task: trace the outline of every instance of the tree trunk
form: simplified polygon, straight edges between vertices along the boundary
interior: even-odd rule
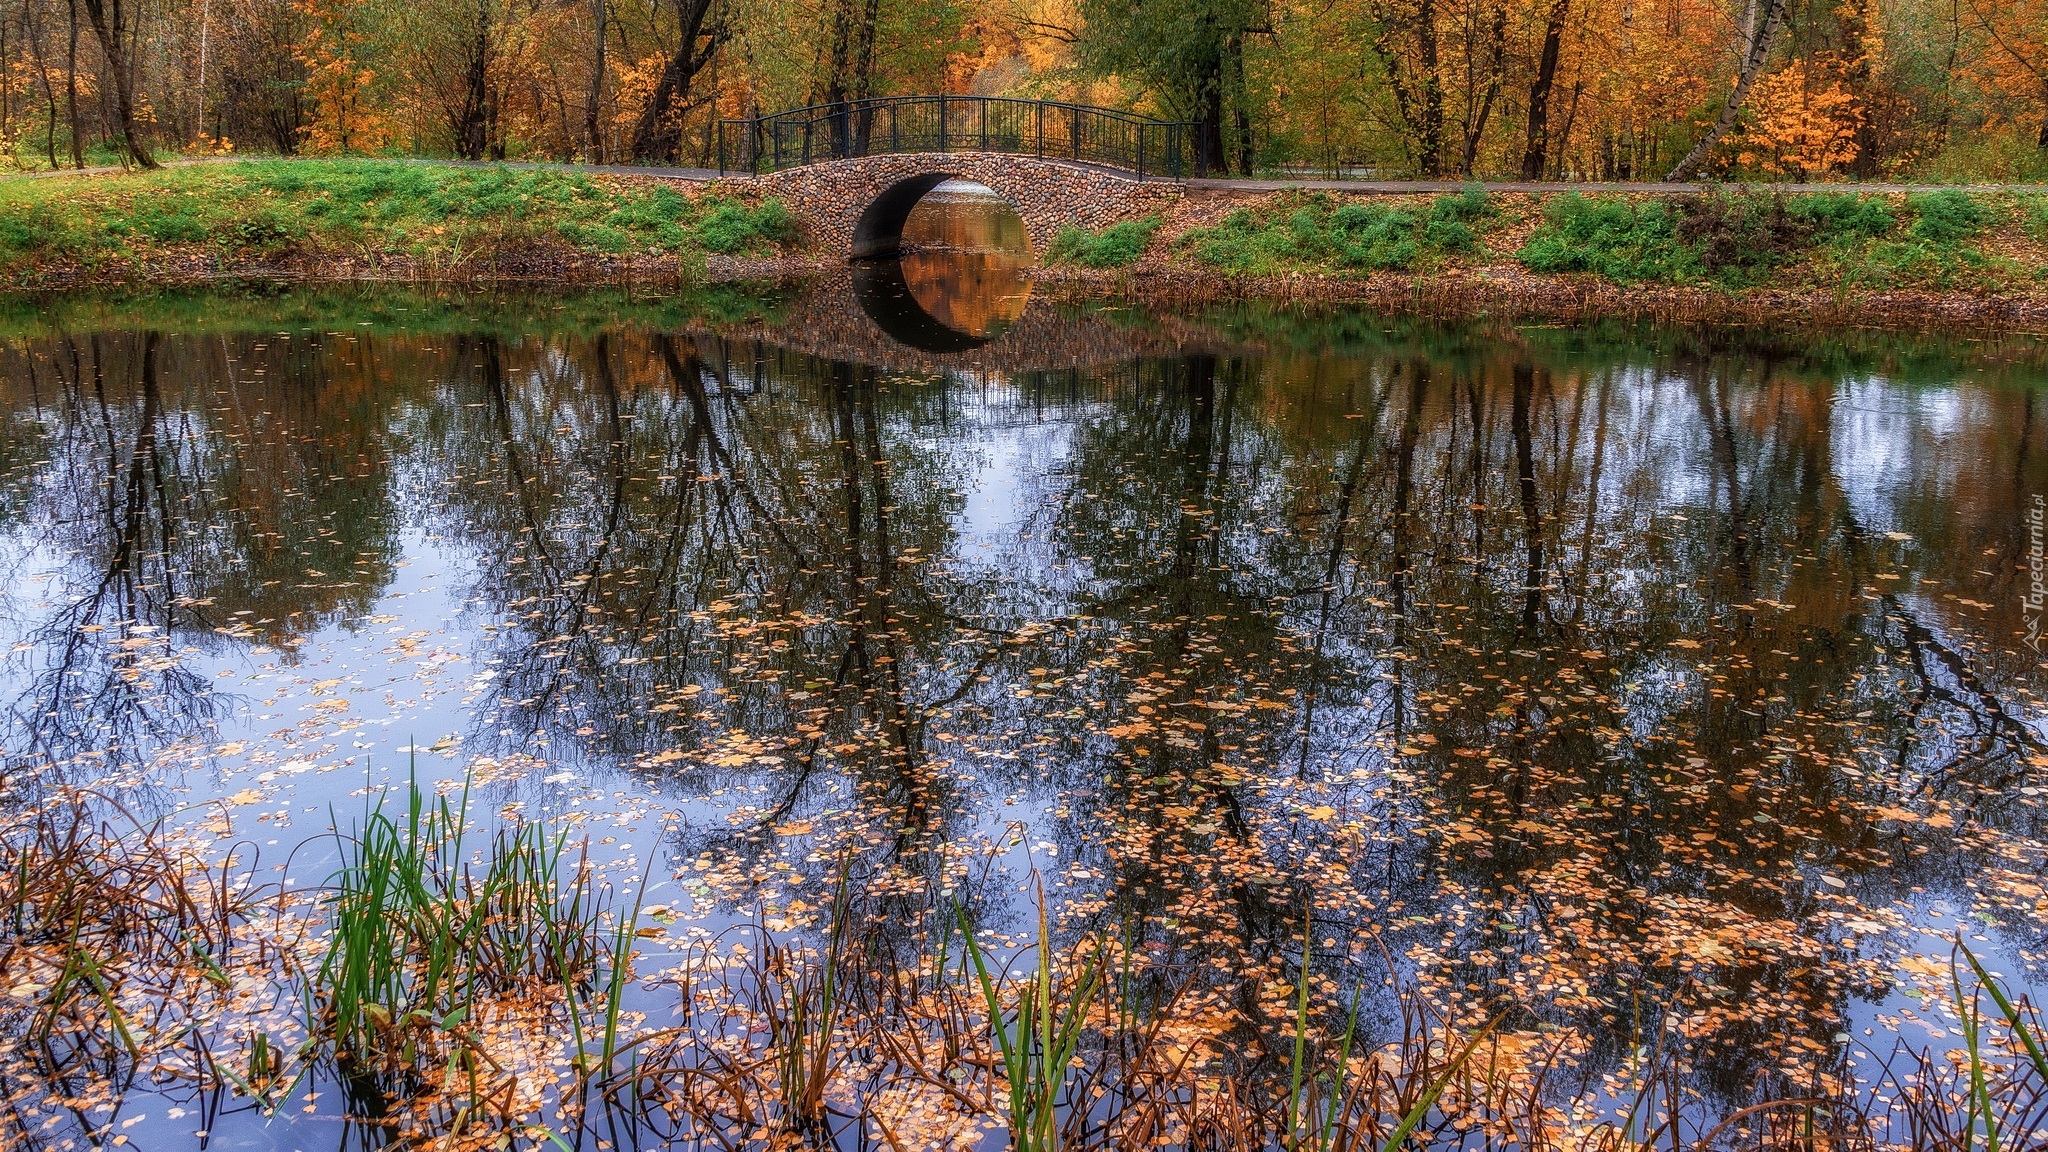
[[[594,163],[605,163],[605,149],[600,117],[606,71],[607,0],[592,0],[595,29],[595,52],[585,120],[585,127],[590,157]]]
[[[1857,151],[1848,169],[1853,176],[1864,179],[1874,178],[1879,172],[1880,142],[1872,114],[1871,101],[1874,87],[1872,61],[1867,46],[1871,35],[1870,0],[1852,0],[1837,9],[1838,28],[1847,62],[1844,78],[1855,99],[1858,113],[1854,138]]]
[[[30,0],[24,0],[22,11],[23,26],[43,91],[47,112],[46,148],[51,169],[58,168],[54,137],[58,119],[58,112],[54,89],[43,44],[44,27],[34,17],[34,6]]]
[[[489,29],[481,21],[474,31],[462,78],[463,94],[449,120],[456,152],[462,159],[483,160],[490,146],[490,114],[491,94],[489,88]]]
[[[1201,133],[1203,155],[1200,167],[1204,176],[1212,166],[1227,175],[1229,170],[1224,139],[1224,108],[1223,87],[1218,76],[1212,76],[1203,94],[1204,111],[1199,128]]]
[[[1248,88],[1244,58],[1244,37],[1234,34],[1226,40],[1226,49],[1235,96],[1233,108],[1238,147],[1238,172],[1245,177],[1252,177],[1255,157],[1255,142],[1253,128],[1248,106]]]
[[[713,0],[677,0],[681,36],[676,50],[665,65],[655,91],[639,117],[631,134],[629,149],[635,160],[673,160],[679,155],[682,128],[677,114],[686,103],[692,84],[724,39],[723,30],[705,28]],[[711,40],[700,54],[697,42],[708,35]],[[842,81],[836,77],[833,82],[836,88]]]
[[[108,62],[113,84],[117,121],[130,157],[138,166],[147,169],[155,169],[160,166],[143,145],[134,112],[133,78],[122,42],[123,25],[120,0],[96,0],[84,0],[87,13]]]
[[[1715,122],[1690,151],[1664,178],[1668,181],[1689,180],[1704,162],[1713,147],[1733,126],[1755,78],[1767,58],[1786,0],[1760,0],[1761,5],[1749,38],[1749,45],[1740,67],[1735,85]]]
[[[1422,77],[1421,142],[1422,173],[1427,176],[1441,175],[1442,162],[1443,100],[1436,21],[1435,0],[1422,0],[1418,7],[1417,29]]]
[[[81,122],[79,118],[77,95],[77,52],[79,36],[79,25],[76,0],[69,0],[68,7],[69,16],[66,66],[67,86],[67,113],[70,131],[70,147],[75,168],[84,168]]]
[[[1467,122],[1464,143],[1460,157],[1460,176],[1470,179],[1476,161],[1477,152],[1492,110],[1504,81],[1506,62],[1506,8],[1504,3],[1496,3],[1488,35],[1489,46],[1486,85],[1475,112],[1472,106],[1468,84]]]
[[[1521,166],[1521,178],[1526,181],[1541,180],[1546,167],[1549,141],[1548,132],[1549,103],[1559,64],[1562,36],[1569,12],[1570,0],[1555,0],[1547,19],[1537,73],[1530,88],[1526,143]]]

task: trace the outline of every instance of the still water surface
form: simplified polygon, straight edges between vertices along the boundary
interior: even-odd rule
[[[1956,929],[2021,982],[2042,944],[2044,704],[2028,571],[2048,479],[2041,348],[1953,341],[1436,324],[1349,312],[1242,306],[1183,316],[995,298],[971,263],[966,288],[926,311],[968,344],[911,350],[874,326],[827,333],[804,317],[862,315],[848,284],[665,300],[362,293],[55,303],[0,345],[0,733],[9,790],[75,782],[322,883],[334,859],[321,834],[388,781],[475,777],[490,808],[580,824],[619,876],[707,925],[781,920],[831,876],[811,837],[859,844],[868,888],[912,906],[961,890],[1003,905],[1035,865],[1070,914],[1109,908],[1256,1008],[1312,915],[1340,1008],[1386,949],[1446,1007],[1469,1018],[1512,1000],[1541,1028],[1577,1033],[1574,1085],[1623,1069],[1655,1016],[1686,1051],[1702,1115],[1725,1114],[1768,1084],[1856,1074],[1895,1042],[1950,1044],[1901,961],[1946,952]],[[213,1121],[266,1148],[304,1142],[248,1116]],[[177,1147],[181,1126],[147,1107],[149,1146]]]

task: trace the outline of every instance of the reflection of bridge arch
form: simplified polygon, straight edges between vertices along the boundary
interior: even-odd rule
[[[980,341],[953,331],[951,347],[918,347],[903,340],[852,300],[855,278],[866,270],[858,265],[837,276],[817,278],[775,311],[773,320],[706,326],[723,337],[748,339],[825,359],[905,372],[937,372],[967,369],[1010,372],[1100,367],[1148,357],[1168,357],[1192,351],[1227,353],[1234,347],[1217,339],[1214,333],[1167,317],[1137,326],[1112,314],[1083,306],[1063,306],[1035,296],[1017,320],[995,336]]]
[[[851,294],[868,318],[887,335],[901,344],[920,351],[938,353],[958,353],[986,345],[991,338],[953,328],[931,313],[916,297],[905,277],[902,263],[896,259],[860,262],[852,269]]]
[[[1043,254],[1063,227],[1096,229],[1161,211],[1179,199],[1183,190],[1178,182],[1140,179],[1125,172],[1071,161],[992,153],[953,152],[893,154],[828,161],[736,181],[747,193],[780,199],[822,244],[856,258],[886,256],[899,250],[902,225],[919,199],[950,177],[985,185],[1016,208],[1033,251]]]

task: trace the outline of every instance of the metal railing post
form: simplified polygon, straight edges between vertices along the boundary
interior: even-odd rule
[[[988,115],[989,103],[985,97],[979,103],[980,150],[984,152],[988,151]]]
[[[1145,162],[1146,125],[1140,123],[1136,129],[1136,159],[1138,176],[1141,181],[1146,177]]]
[[[1077,106],[1071,109],[1071,118],[1070,141],[1073,159],[1078,161],[1081,157],[1081,109]]]
[[[1045,106],[1043,102],[1038,102],[1035,107],[1036,125],[1036,155],[1042,159],[1044,155],[1044,116]]]
[[[939,103],[938,151],[943,153],[948,151],[947,99],[946,95],[940,95]]]
[[[892,103],[890,107],[890,153],[900,152],[900,146],[898,128],[898,106]]]

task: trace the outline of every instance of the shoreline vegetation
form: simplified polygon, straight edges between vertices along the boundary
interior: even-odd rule
[[[671,1147],[972,1147],[1005,1129],[1015,1152],[1114,1147],[1253,1152],[1336,1152],[1490,1146],[1606,1152],[1753,1147],[2019,1147],[2038,1132],[2048,1080],[2048,1026],[1958,939],[1949,963],[1917,962],[1926,1005],[1955,1024],[1949,1051],[1895,1046],[1876,1085],[1842,1076],[1760,1084],[1754,1099],[1711,1106],[1681,1085],[1692,1062],[1685,1021],[1662,1005],[1641,1005],[1630,1076],[1569,1085],[1581,1040],[1506,997],[1475,1005],[1409,974],[1374,933],[1359,940],[1305,890],[1286,894],[1300,927],[1263,986],[1239,985],[1148,940],[1145,921],[1110,908],[1053,916],[1038,872],[1025,887],[1020,935],[987,926],[1004,911],[960,892],[912,905],[868,892],[855,844],[817,845],[831,893],[791,923],[765,918],[713,933],[593,865],[588,842],[538,822],[476,820],[470,780],[430,790],[375,789],[363,812],[329,835],[340,865],[324,886],[274,883],[241,851],[218,863],[175,828],[141,822],[101,795],[61,791],[0,824],[0,966],[6,971],[0,1075],[51,1086],[0,1111],[7,1147],[110,1146],[154,1104],[213,1129],[234,1113],[325,1112],[396,1147],[561,1149]],[[668,1017],[646,1011],[649,994],[673,1003]]]
[[[1263,297],[1361,303],[1389,309],[1460,314],[1491,312],[1568,321],[1601,316],[1734,323],[1774,321],[2025,328],[2048,322],[2048,193],[1979,190],[1861,191],[1848,184],[1839,191],[1783,194],[1753,185],[1684,193],[1500,193],[1474,189],[1428,196],[1289,190],[1251,194],[1194,190],[1167,214],[1094,232],[1063,232],[1032,276],[1057,293],[1119,294],[1160,303]],[[561,170],[363,160],[245,160],[128,174],[0,180],[0,284],[18,291],[99,285],[188,285],[227,280],[534,284],[665,284],[783,278],[843,263],[807,244],[801,222],[774,200],[749,201],[741,184],[694,186],[658,178]]]

